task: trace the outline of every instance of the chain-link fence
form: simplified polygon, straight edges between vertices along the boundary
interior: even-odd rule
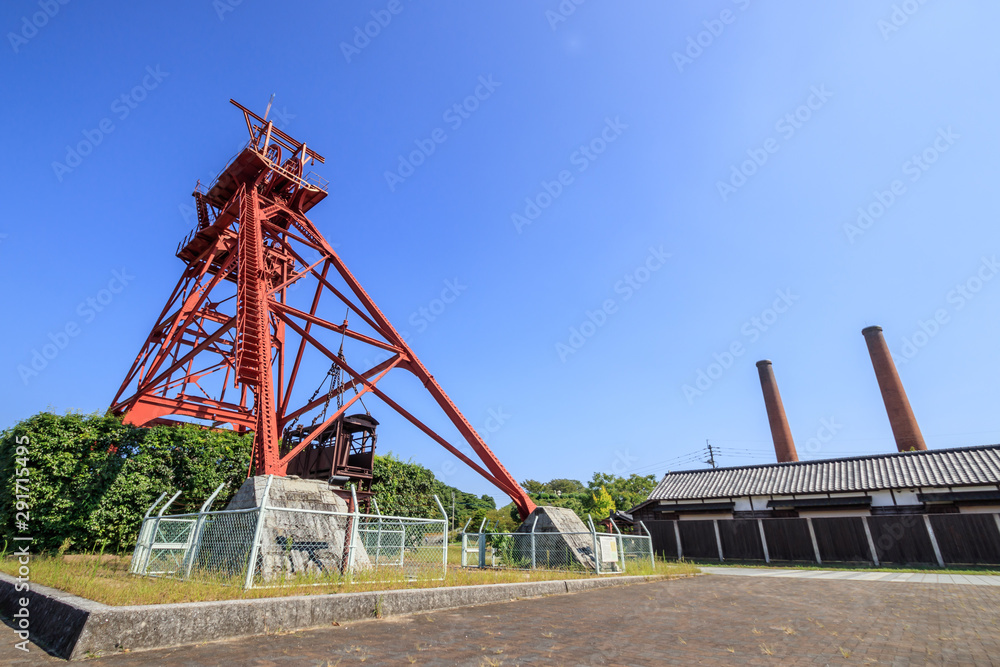
[[[462,533],[461,563],[463,567],[492,567],[522,569],[542,569],[596,572],[600,574],[625,573],[629,568],[636,569],[655,566],[650,535],[626,535],[619,533],[598,533],[591,523],[591,532],[555,532],[549,531],[504,533],[479,531],[475,533]]]
[[[385,516],[356,512],[339,512],[269,506],[266,491],[259,508],[207,511],[219,488],[198,513],[163,516],[177,494],[153,516],[152,511],[164,498],[163,494],[145,515],[130,567],[133,574],[207,580],[242,585],[247,588],[286,585],[330,584],[345,581],[387,581],[421,579],[443,579],[447,568],[447,515],[440,519]]]

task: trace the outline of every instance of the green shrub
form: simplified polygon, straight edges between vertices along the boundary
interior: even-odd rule
[[[133,547],[143,514],[161,492],[182,492],[170,512],[195,511],[220,482],[230,485],[215,506],[222,506],[244,480],[250,459],[252,434],[208,430],[192,425],[140,428],[123,424],[119,416],[39,413],[0,433],[0,537],[9,541],[16,534],[17,446],[27,447],[29,516],[27,533],[34,538],[33,548],[40,551],[127,550]]]

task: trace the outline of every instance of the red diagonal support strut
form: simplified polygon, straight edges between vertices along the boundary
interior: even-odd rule
[[[313,466],[324,460],[317,448],[329,447],[345,428],[356,430],[374,422],[370,417],[347,416],[347,410],[363,404],[362,396],[376,397],[513,499],[523,517],[533,510],[534,504],[440,386],[305,213],[327,196],[325,182],[304,172],[306,165],[325,158],[241,105],[251,140],[209,188],[195,191],[198,225],[176,251],[186,268],[116,394],[111,409],[131,423],[146,424],[161,418],[192,419],[254,433],[253,466],[258,474],[286,474],[290,466],[316,474]],[[398,396],[392,396],[380,383],[397,366],[415,375],[472,450],[461,451],[407,410]],[[373,449],[353,443],[332,466],[364,479]]]

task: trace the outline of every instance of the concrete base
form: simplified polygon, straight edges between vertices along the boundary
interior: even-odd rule
[[[538,506],[521,525],[515,532],[520,533],[531,533],[533,524],[535,524],[535,533],[559,533],[570,555],[583,567],[590,570],[595,570],[595,559],[593,538],[589,529],[571,509],[549,506]],[[616,568],[616,564],[602,564],[603,568],[608,571]]]
[[[346,516],[285,511],[289,509],[300,509],[349,515],[348,504],[334,492],[325,481],[276,476],[271,478],[263,524],[258,558],[260,579],[267,581],[284,576],[338,572],[342,572],[347,563],[348,554],[345,548],[345,535],[349,520]],[[260,505],[267,482],[268,476],[257,476],[247,479],[227,506],[226,510],[254,508]],[[353,572],[371,567],[370,560],[360,540],[356,540],[353,558]]]
[[[348,513],[348,503],[336,494],[326,481],[311,479],[302,479],[296,476],[273,476],[269,490],[268,505],[274,507]],[[268,475],[259,475],[245,480],[225,509],[249,509],[260,506],[267,483]]]
[[[28,593],[15,591],[16,579],[0,572],[0,615],[9,619],[20,609],[18,598],[28,597],[31,614],[30,640],[55,655],[73,660],[112,654],[116,652],[160,648],[287,631],[329,626],[333,621],[337,623],[566,593],[659,580],[662,576],[628,576],[525,583],[396,590],[389,591],[156,605],[113,607],[32,583]]]

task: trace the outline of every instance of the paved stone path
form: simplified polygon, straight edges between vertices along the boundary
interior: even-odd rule
[[[711,575],[498,604],[353,623],[335,627],[162,650],[121,654],[89,662],[94,667],[221,665],[257,667],[383,665],[487,666],[544,665],[889,665],[896,667],[923,665],[1000,665],[1000,587],[918,583],[902,586],[889,581]],[[33,648],[31,656],[15,655],[12,630],[0,625],[0,663],[14,665],[49,665],[61,662]]]
[[[814,579],[893,582],[898,583],[918,583],[990,586],[1000,586],[1000,575],[969,575],[945,573],[885,572],[869,571],[819,570],[738,567],[701,567],[702,571],[709,574],[718,575]]]

